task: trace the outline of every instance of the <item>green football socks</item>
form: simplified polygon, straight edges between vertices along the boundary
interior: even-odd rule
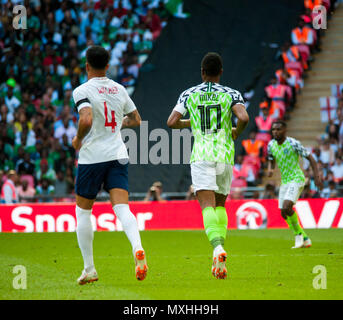
[[[226,238],[227,233],[228,219],[227,213],[225,207],[218,206],[215,210],[217,216],[218,222],[218,233],[219,231],[222,246],[224,246],[224,242]]]
[[[221,237],[219,232],[218,223],[218,217],[217,217],[215,209],[212,207],[207,207],[202,211],[203,217],[203,221],[206,234],[213,248],[215,248],[222,243],[221,241]]]
[[[294,235],[302,234],[305,239],[308,238],[306,233],[305,232],[301,227],[299,223],[297,214],[298,213],[294,212],[293,213],[291,216],[287,216],[287,220],[286,221],[289,226],[289,228],[293,231]]]

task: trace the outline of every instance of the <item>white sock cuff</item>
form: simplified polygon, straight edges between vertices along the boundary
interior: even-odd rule
[[[127,204],[117,204],[113,206],[114,211],[116,209],[127,208],[125,207],[129,208],[129,205]]]
[[[76,205],[76,213],[77,215],[82,214],[84,214],[91,215],[92,211],[92,209],[83,209],[79,207]]]
[[[116,215],[121,215],[122,212],[129,212],[127,211],[131,212],[128,204],[117,204],[113,206],[113,209]]]

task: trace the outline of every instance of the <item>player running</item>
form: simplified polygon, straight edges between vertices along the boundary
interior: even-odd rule
[[[202,83],[183,92],[180,97],[167,122],[168,127],[179,129],[191,126],[194,137],[194,143],[190,160],[192,181],[196,195],[202,210],[204,226],[208,238],[214,249],[213,254],[212,274],[219,279],[225,279],[227,275],[226,263],[227,255],[223,247],[227,231],[228,219],[225,207],[225,202],[230,190],[232,178],[232,170],[234,163],[234,140],[243,132],[249,120],[241,94],[237,91],[219,84],[223,70],[221,57],[216,53],[207,53],[202,60],[201,69]],[[238,117],[237,128],[232,128],[232,112]],[[188,110],[191,119],[181,120]]]
[[[299,165],[299,156],[300,156],[309,160],[314,173],[315,183],[319,189],[323,189],[323,184],[319,175],[317,165],[312,155],[302,146],[300,142],[293,138],[286,136],[287,125],[284,121],[278,120],[272,124],[272,134],[273,138],[268,145],[268,177],[272,177],[276,162],[281,173],[281,184],[279,192],[279,207],[281,210],[281,214],[295,235],[295,244],[292,248],[310,247],[312,244],[310,239],[305,232],[299,225],[297,213],[292,209],[301,194],[305,184],[305,176]]]
[[[120,128],[140,126],[141,119],[136,107],[123,86],[106,77],[106,72],[109,66],[109,54],[105,49],[99,46],[93,46],[86,51],[86,68],[89,80],[75,89],[73,93],[73,97],[79,114],[78,131],[72,142],[73,146],[76,150],[80,149],[78,163],[75,192],[76,198],[77,238],[84,262],[84,269],[78,281],[80,285],[99,280],[93,261],[93,232],[91,220],[92,207],[98,192],[103,184],[104,189],[109,192],[111,204],[116,215],[120,221],[127,236],[132,246],[135,262],[136,279],[141,280],[145,279],[147,272],[145,253],[142,247],[137,222],[128,205],[128,155],[125,145],[122,140]]]

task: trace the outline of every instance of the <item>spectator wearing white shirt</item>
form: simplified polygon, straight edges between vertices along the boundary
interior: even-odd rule
[[[18,202],[18,195],[17,190],[15,186],[18,180],[18,176],[15,170],[10,170],[7,175],[7,179],[2,186],[1,193],[1,202],[7,204],[12,204]]]
[[[9,112],[9,110],[6,104],[2,104],[0,110],[0,121],[6,121],[6,123],[10,123],[14,120],[14,116],[13,113]]]
[[[19,99],[13,95],[13,89],[12,87],[8,87],[8,90],[6,95],[4,99],[4,101],[10,112],[13,114],[15,111],[19,106],[21,104]]]
[[[331,149],[330,144],[328,140],[327,139],[321,147],[321,151],[319,159],[323,164],[330,164],[334,162],[334,151]]]
[[[337,184],[338,183],[343,180],[343,163],[341,158],[340,157],[336,157],[336,161],[334,165],[331,168],[331,172],[332,170],[334,176],[334,180]]]
[[[64,118],[63,121],[63,126],[58,127],[55,132],[54,137],[60,140],[61,145],[63,142],[63,138],[62,140],[64,133],[68,137],[68,141],[70,145],[71,144],[73,137],[76,135],[77,131],[74,125],[75,124],[71,124],[68,118]]]

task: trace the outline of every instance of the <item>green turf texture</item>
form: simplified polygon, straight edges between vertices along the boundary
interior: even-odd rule
[[[75,233],[0,234],[0,299],[142,299],[146,300],[181,299],[220,299],[343,299],[343,229],[315,230],[307,230],[313,242],[313,247],[306,249],[290,249],[294,244],[294,239],[290,229],[274,230],[229,230],[225,247],[228,253],[228,280],[217,280],[211,274],[212,250],[203,231],[149,231],[141,232],[142,241],[147,254],[149,270],[147,278],[141,282],[135,279],[134,264],[130,244],[123,232],[95,232],[94,249],[95,264],[99,277],[99,282],[80,286],[75,282],[82,272],[83,264]],[[24,265],[27,270],[27,290],[17,290],[13,288],[13,269],[15,265]],[[313,268],[317,265],[325,265],[327,272],[327,289],[313,289],[313,280],[318,274],[313,274]]]

